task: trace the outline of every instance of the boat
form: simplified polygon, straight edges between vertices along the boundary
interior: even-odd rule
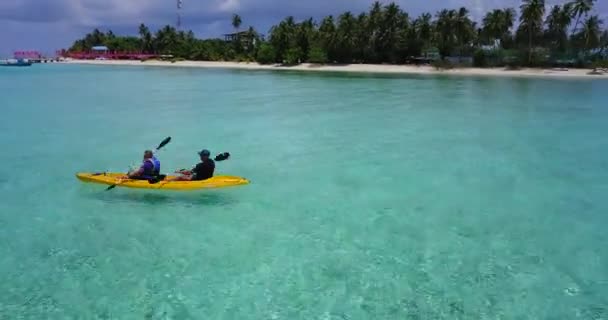
[[[177,190],[182,191],[204,189],[230,187],[248,184],[248,180],[244,178],[236,176],[220,175],[201,181],[169,181],[175,176],[166,176],[163,180],[153,183],[149,182],[148,180],[124,179],[125,173],[89,173],[83,172],[76,174],[76,177],[83,182],[94,183],[106,185],[115,185],[119,187],[147,189]]]
[[[26,59],[2,59],[4,60],[0,60],[0,66],[17,66],[15,67],[31,66],[32,64],[32,62],[30,60]]]

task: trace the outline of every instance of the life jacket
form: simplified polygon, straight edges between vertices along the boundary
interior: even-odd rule
[[[152,161],[154,165],[154,173],[155,175],[159,175],[160,174],[160,170],[161,166],[160,162],[156,157],[152,157]]]
[[[142,174],[142,178],[147,179],[152,179],[157,175],[156,172],[157,172],[156,165],[153,159],[146,159],[142,164],[143,169],[144,167],[144,171]],[[145,162],[148,161],[153,165],[153,167],[150,171],[150,169],[145,167]]]

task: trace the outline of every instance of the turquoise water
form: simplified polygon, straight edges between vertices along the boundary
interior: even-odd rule
[[[0,70],[0,293],[0,319],[606,319],[608,315],[608,137],[608,81],[477,78],[357,76],[220,70],[59,65],[36,65],[30,68]],[[155,147],[167,135],[174,139],[159,154],[165,172],[194,165],[200,148],[209,148],[213,154],[229,151],[233,158],[217,164],[217,173],[244,176],[253,182],[248,186],[189,193],[147,191],[118,188],[105,193],[104,186],[80,183],[73,174],[80,171],[123,171],[140,160],[143,149]]]

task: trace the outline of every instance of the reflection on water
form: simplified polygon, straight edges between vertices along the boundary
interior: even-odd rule
[[[147,190],[143,191],[130,190],[92,191],[87,190],[84,196],[90,199],[105,202],[109,204],[132,203],[146,205],[169,205],[192,206],[226,206],[234,204],[236,200],[230,193],[218,190],[210,191],[173,192],[169,191],[151,191]]]

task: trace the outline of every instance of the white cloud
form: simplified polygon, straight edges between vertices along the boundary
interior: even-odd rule
[[[225,12],[235,12],[239,10],[240,8],[240,1],[238,0],[224,0],[220,2],[219,6],[219,10]]]

